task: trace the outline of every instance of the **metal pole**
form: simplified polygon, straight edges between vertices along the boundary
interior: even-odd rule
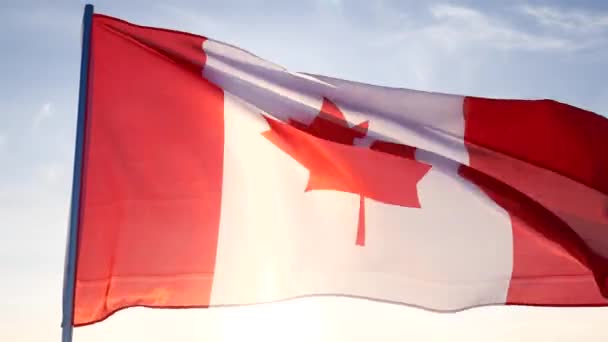
[[[83,22],[79,93],[75,149],[70,216],[64,275],[63,302],[62,335],[62,342],[71,342],[73,330],[74,304],[76,265],[79,222],[82,172],[84,146],[85,124],[85,118],[87,107],[88,72],[89,66],[93,10],[93,5],[87,4],[84,9]]]

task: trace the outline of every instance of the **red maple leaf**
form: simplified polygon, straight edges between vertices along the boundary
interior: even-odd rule
[[[291,119],[286,123],[264,116],[270,126],[270,130],[263,133],[266,138],[309,170],[310,174],[305,191],[318,190],[336,190],[360,195],[359,217],[356,244],[361,246],[365,245],[365,196],[384,203],[409,207],[420,207],[416,185],[429,170],[431,166],[415,160],[414,156],[415,148],[404,145],[377,140],[368,148],[354,145],[355,139],[366,137],[369,124],[367,121],[351,127],[335,104],[324,97],[320,112],[309,125]]]

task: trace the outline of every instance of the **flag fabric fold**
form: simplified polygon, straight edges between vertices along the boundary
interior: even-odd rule
[[[608,304],[608,162],[604,151],[608,143],[608,118],[555,101],[487,99],[376,86],[319,75],[293,72],[229,44],[186,33],[131,24],[115,18],[97,14],[93,16],[73,324],[77,326],[99,322],[120,309],[136,306],[174,308],[242,305],[272,302],[298,297],[336,295],[416,306],[439,311],[454,311],[482,305],[505,304],[564,306],[600,306]]]

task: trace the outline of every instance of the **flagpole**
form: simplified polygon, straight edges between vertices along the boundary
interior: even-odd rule
[[[71,342],[73,333],[74,301],[77,252],[81,189],[85,127],[85,118],[87,105],[88,72],[89,67],[92,23],[94,9],[92,4],[86,4],[84,10],[82,26],[82,38],[79,91],[77,123],[72,187],[69,229],[67,239],[67,247],[64,274],[63,297],[62,338],[61,342]]]

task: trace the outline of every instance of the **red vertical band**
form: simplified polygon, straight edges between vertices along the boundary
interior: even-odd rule
[[[465,123],[465,139],[470,157],[469,168],[461,167],[461,174],[474,182],[510,214],[513,227],[514,250],[513,271],[507,301],[516,304],[559,305],[598,305],[607,303],[608,289],[608,234],[608,160],[605,149],[608,145],[608,120],[593,113],[553,101],[495,100],[468,97],[464,103]]]
[[[83,176],[83,191],[75,302],[75,325],[89,324],[103,319],[115,311],[132,306],[175,307],[205,306],[209,304],[215,261],[221,201],[224,128],[223,123],[223,92],[201,77],[205,57],[202,48],[204,38],[182,33],[136,26],[112,18],[96,15],[93,20],[88,117]]]

